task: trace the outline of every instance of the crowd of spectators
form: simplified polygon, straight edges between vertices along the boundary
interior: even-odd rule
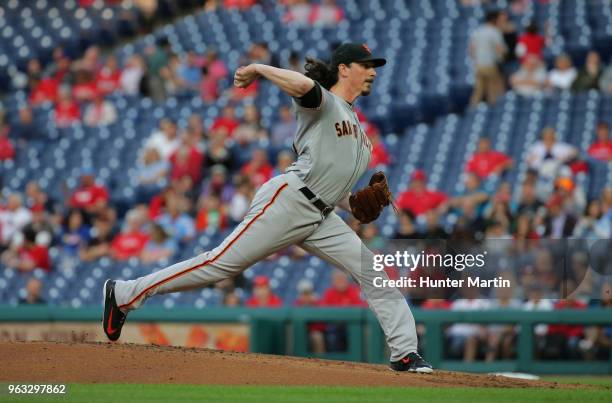
[[[560,91],[583,92],[590,90],[598,90],[612,95],[612,64],[606,67],[599,54],[593,50],[589,51],[584,58],[576,55],[574,61],[570,55],[563,53],[554,56],[554,61],[548,66],[545,57],[545,51],[550,40],[549,36],[534,22],[529,23],[520,34],[509,18],[509,14],[507,10],[488,11],[483,23],[472,32],[469,43],[469,53],[472,59],[475,76],[475,83],[470,102],[472,106],[484,101],[492,105],[509,88],[521,96],[528,97]],[[583,67],[577,69],[576,65]]]

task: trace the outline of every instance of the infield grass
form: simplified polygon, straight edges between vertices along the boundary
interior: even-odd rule
[[[0,401],[15,402],[23,401],[76,402],[114,402],[216,402],[261,403],[284,402],[291,403],[306,402],[310,403],[345,402],[389,403],[408,402],[446,403],[499,402],[511,402],[526,401],[530,403],[541,402],[610,402],[612,394],[612,381],[608,378],[602,389],[588,390],[513,389],[469,388],[382,388],[330,387],[289,387],[267,386],[221,386],[110,384],[87,385],[83,384],[68,384],[68,394],[61,396],[9,396],[4,389],[0,395]]]

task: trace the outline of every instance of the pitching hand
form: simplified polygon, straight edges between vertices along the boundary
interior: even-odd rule
[[[234,77],[234,86],[240,88],[246,88],[259,77],[254,64],[249,64],[251,65],[239,67],[236,71]]]

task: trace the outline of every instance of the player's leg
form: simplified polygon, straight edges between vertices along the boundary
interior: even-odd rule
[[[314,208],[295,214],[296,207],[307,202],[303,195],[290,188],[282,177],[277,177],[262,186],[255,196],[247,216],[225,240],[213,250],[142,277],[133,280],[112,282],[105,285],[105,311],[103,320],[105,330],[110,339],[116,339],[120,336],[114,330],[123,326],[124,313],[137,308],[149,297],[153,295],[200,288],[237,274],[264,257],[286,246],[300,241],[313,231],[315,223],[320,219],[320,215]],[[113,321],[113,316],[117,326],[108,323]]]
[[[384,289],[372,287],[375,276],[387,278],[385,272],[374,272],[371,264],[373,254],[363,244],[355,232],[335,213],[331,213],[319,226],[316,231],[301,244],[309,252],[350,273],[360,285],[370,307],[376,316],[385,334],[391,353],[391,360],[393,369],[423,372],[431,372],[431,367],[417,353],[417,337],[415,321],[408,305],[403,295],[396,289]],[[400,367],[394,367],[397,362]]]

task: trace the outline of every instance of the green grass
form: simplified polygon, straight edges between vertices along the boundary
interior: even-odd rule
[[[530,403],[541,402],[587,402],[610,401],[611,390],[570,390],[524,389],[456,388],[383,388],[315,387],[235,386],[158,385],[111,384],[85,385],[81,384],[69,384],[67,396],[8,396],[5,389],[0,394],[0,402],[36,401],[63,402],[111,402],[115,403],[126,402],[237,402],[241,403],[304,402],[312,403],[333,402],[362,402],[373,403],[394,402],[418,402],[423,401],[429,403],[441,402],[445,403],[480,402],[509,402],[526,401]]]
[[[608,376],[544,376],[541,380],[547,381],[563,383],[575,383],[591,385],[595,385],[607,387],[612,389],[612,377]]]

